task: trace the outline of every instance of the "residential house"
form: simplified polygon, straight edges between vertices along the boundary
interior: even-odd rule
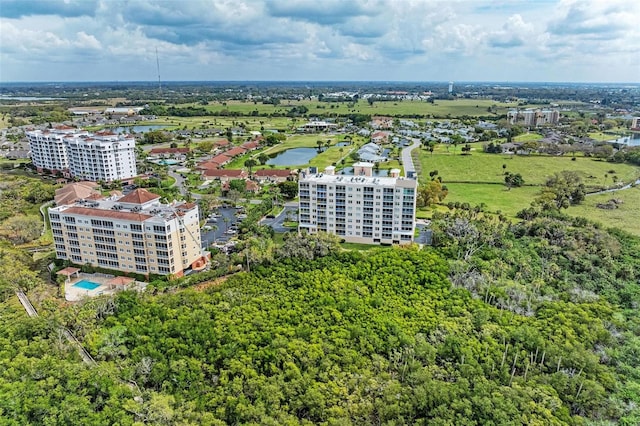
[[[281,182],[289,180],[294,176],[292,170],[288,169],[261,169],[257,170],[253,173],[253,177],[261,183],[272,182]]]
[[[246,171],[238,169],[205,169],[202,174],[205,180],[218,180],[222,182],[226,182],[233,179],[245,179],[249,176]]]
[[[374,132],[371,136],[371,142],[376,143],[387,143],[389,139],[391,133],[382,131],[376,131],[378,132]]]

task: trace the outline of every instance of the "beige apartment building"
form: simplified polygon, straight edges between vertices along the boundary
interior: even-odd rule
[[[68,260],[77,265],[87,264],[125,272],[180,276],[189,268],[200,269],[206,264],[207,258],[201,247],[198,206],[193,203],[175,202],[168,204],[160,203],[159,196],[144,189],[138,189],[124,196],[113,196],[106,198],[95,196],[67,205],[62,205],[49,209],[49,214],[57,258]]]
[[[414,241],[417,181],[413,179],[400,177],[398,169],[392,169],[389,177],[373,177],[373,164],[362,162],[354,164],[354,175],[336,175],[334,166],[327,167],[323,173],[302,173],[299,182],[299,230],[311,233],[322,231],[340,236],[347,242],[371,244],[408,244]]]

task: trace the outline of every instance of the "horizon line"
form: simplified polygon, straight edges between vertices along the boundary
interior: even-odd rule
[[[440,83],[448,85],[451,81],[455,84],[468,84],[472,83],[491,84],[499,83],[504,84],[583,84],[640,85],[640,82],[587,81],[548,81],[540,80],[532,81],[486,80],[383,80],[280,80],[192,80],[166,80],[162,83],[381,83],[394,84],[401,83],[405,84],[416,83]],[[22,81],[0,81],[0,85],[7,84],[49,84],[72,83],[142,83],[157,84],[157,81],[151,80],[44,80]]]

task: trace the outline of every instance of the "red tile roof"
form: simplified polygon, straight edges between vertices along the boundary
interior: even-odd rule
[[[225,155],[233,157],[244,154],[247,150],[241,147],[235,147],[223,153],[225,154]]]
[[[97,209],[82,207],[71,207],[60,213],[64,214],[74,214],[88,216],[117,219],[141,222],[154,217],[145,214],[121,211]]]
[[[228,169],[208,169],[203,172],[204,176],[213,177],[227,177],[238,178],[246,176],[246,172],[244,170]]]
[[[108,281],[108,284],[118,286],[125,286],[135,281],[135,279],[130,277],[118,276]]]
[[[202,170],[213,169],[218,169],[220,166],[220,164],[212,161],[204,161],[206,162],[199,163],[197,166],[197,168]]]
[[[81,269],[72,267],[67,267],[57,272],[56,274],[60,275],[64,275],[69,276],[73,274],[81,271]]]
[[[256,149],[259,147],[259,143],[254,141],[250,141],[252,142],[246,142],[241,145],[241,147],[247,150],[251,150]]]
[[[155,200],[160,198],[160,196],[156,194],[152,193],[147,190],[142,188],[138,188],[125,196],[119,199],[118,202],[123,203],[140,204],[144,204],[150,201]]]
[[[186,148],[154,148],[150,150],[150,154],[160,154],[181,153],[189,153],[191,149],[184,147]]]
[[[225,154],[222,154],[218,155],[209,160],[210,162],[214,163],[223,164],[230,161],[232,158],[229,156]]]
[[[64,187],[60,188],[55,191],[55,201],[57,205],[69,205],[80,199],[86,199],[92,196],[98,196],[102,198],[100,192],[95,189],[98,185],[96,182],[78,182],[65,185]]]
[[[231,143],[228,140],[224,139],[217,141],[214,144],[214,146],[218,147],[227,146]]]
[[[292,171],[288,169],[262,169],[255,171],[254,175],[261,177],[269,177],[273,176],[278,177],[287,177],[291,175]]]

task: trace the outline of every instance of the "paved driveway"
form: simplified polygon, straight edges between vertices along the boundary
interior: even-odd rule
[[[298,202],[290,202],[286,203],[281,213],[277,217],[273,218],[266,218],[262,219],[261,223],[262,225],[271,226],[275,232],[282,233],[291,231],[293,229],[288,227],[284,227],[284,222],[286,218],[287,212],[291,212],[291,217],[297,220],[297,216],[295,213],[298,208]]]
[[[412,173],[415,177],[416,171],[411,154],[412,150],[419,147],[421,144],[419,140],[413,139],[414,143],[410,146],[403,149],[401,153],[402,161],[404,168],[405,172],[405,176],[409,177]]]

